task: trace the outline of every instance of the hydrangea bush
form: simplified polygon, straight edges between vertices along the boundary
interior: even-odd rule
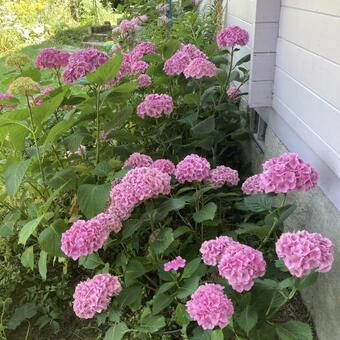
[[[315,169],[293,152],[265,161],[262,173],[251,176],[245,169],[241,145],[250,135],[237,104],[242,95],[242,85],[249,79],[244,64],[250,60],[248,56],[234,61],[239,49],[247,44],[249,33],[236,26],[224,28],[207,44],[210,28],[202,27],[201,39],[195,34],[190,36],[180,20],[174,20],[172,30],[159,25],[159,18],[168,11],[167,4],[156,2],[154,7],[136,6],[113,32],[121,46],[111,54],[92,48],[72,52],[46,48],[37,55],[34,66],[28,58],[20,56],[20,67],[14,61],[7,93],[0,93],[0,129],[1,151],[6,157],[0,166],[6,191],[2,211],[5,215],[0,235],[16,244],[22,264],[36,286],[48,286],[57,280],[61,287],[48,308],[25,294],[22,300],[31,311],[22,319],[36,317],[36,327],[50,327],[57,334],[60,321],[85,319],[106,339],[287,339],[281,336],[289,329],[297,339],[301,331],[308,340],[312,335],[309,325],[294,321],[282,322],[278,315],[298,292],[315,282],[318,274],[330,271],[335,256],[332,242],[325,236],[305,231],[284,232],[283,224],[296,207],[294,203],[285,203],[290,192],[305,192],[316,188],[319,176]],[[180,8],[174,7],[174,14],[193,27],[203,20],[191,10],[197,1]],[[40,81],[41,69],[50,69],[54,84]],[[7,328],[14,329],[17,325],[15,311]]]

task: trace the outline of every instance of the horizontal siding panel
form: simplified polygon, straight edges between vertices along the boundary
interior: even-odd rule
[[[336,0],[282,0],[282,6],[286,6],[293,7],[305,10],[313,11],[318,13],[322,13],[336,16],[340,16],[340,1]]]
[[[312,12],[299,10],[294,8],[282,7],[281,10],[280,27],[279,36],[304,48],[314,53],[324,57],[340,65],[340,46],[339,42],[340,22],[340,18],[338,17],[323,15]]]
[[[282,39],[278,39],[277,50],[277,65],[291,76],[307,87],[340,110],[340,65],[331,62],[319,56],[309,52],[289,42]]]
[[[228,5],[227,9],[229,14],[239,18],[242,20],[247,22],[251,24],[255,21],[256,3],[256,0],[228,0]]]
[[[299,134],[304,135],[307,128],[314,133],[318,138],[311,138],[305,141],[314,149],[318,148],[318,144],[328,145],[329,150],[333,150],[332,154],[336,153],[339,156],[332,160],[330,156],[327,159],[327,164],[333,164],[333,169],[338,161],[336,174],[340,175],[340,145],[339,141],[340,121],[340,111],[335,108],[323,100],[315,94],[297,82],[286,73],[278,68],[276,70],[274,88],[274,98],[288,107],[295,117],[301,121],[301,123],[297,125],[292,124],[292,126]],[[273,105],[277,112],[282,113],[275,105],[275,99]],[[284,112],[282,115],[283,119],[286,119]],[[304,126],[300,126],[302,122]]]
[[[323,160],[338,177],[340,177],[340,156],[328,145],[312,130],[297,116],[296,116],[292,110],[281,101],[278,97],[274,96],[273,101],[273,107],[275,111],[277,111],[280,116],[301,139]],[[287,140],[283,139],[284,143]]]

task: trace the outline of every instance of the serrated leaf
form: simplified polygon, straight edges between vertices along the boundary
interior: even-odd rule
[[[39,217],[26,223],[22,228],[19,233],[19,243],[22,244],[26,244],[26,243],[28,239],[33,233],[40,223],[44,216],[39,216]]]
[[[200,258],[196,258],[188,263],[185,267],[182,276],[182,278],[190,278],[195,272],[199,267],[201,263],[201,259]]]
[[[258,315],[257,311],[248,305],[246,307],[240,314],[237,318],[237,321],[240,327],[245,331],[248,336],[249,332],[254,328],[256,324],[258,319]]]
[[[110,327],[105,334],[104,340],[119,340],[123,339],[124,333],[125,335],[128,331],[129,333],[129,328],[127,326],[124,322],[119,322],[120,323],[116,324],[115,325]]]
[[[139,327],[137,327],[137,331],[144,333],[153,333],[164,327],[166,325],[164,316],[155,316],[150,314],[145,317],[142,320]]]
[[[254,212],[261,212],[270,210],[272,206],[272,198],[268,195],[251,195],[253,196],[248,196],[244,198],[244,203],[246,208],[251,211]]]
[[[174,240],[173,232],[171,228],[166,228],[162,230],[161,230],[157,237],[155,241],[152,242],[151,247],[151,248],[155,255],[161,254],[169,247]]]
[[[191,129],[192,134],[193,132],[193,135],[204,135],[211,134],[215,129],[215,119],[214,115],[211,115],[211,116],[200,122],[193,127]]]
[[[280,340],[313,340],[312,330],[308,324],[298,321],[297,321],[292,320],[285,323],[279,324],[276,325],[276,333]]]
[[[91,73],[87,74],[86,78],[91,82],[95,83],[98,85],[102,85],[111,80],[115,77],[119,70],[121,66],[122,60],[122,54],[118,52],[115,56],[104,64],[98,67],[97,70]]]
[[[47,254],[46,252],[42,250],[40,253],[39,261],[38,262],[38,266],[39,272],[44,282],[46,280],[47,274]]]
[[[21,256],[21,261],[22,265],[26,268],[30,268],[33,272],[34,266],[34,250],[32,245],[31,247],[30,247],[26,249],[25,250]]]
[[[32,160],[25,160],[23,161],[15,162],[8,167],[4,174],[5,183],[7,192],[11,197],[14,197],[18,190],[30,165],[31,161]]]
[[[194,212],[193,218],[197,223],[201,223],[209,220],[213,220],[215,216],[217,210],[217,206],[215,203],[211,202],[208,203],[208,204],[204,206],[201,210],[195,213]]]
[[[156,295],[152,301],[152,312],[154,315],[159,313],[161,311],[167,307],[172,303],[173,299],[173,297],[169,295],[161,293],[160,293]]]
[[[136,279],[142,276],[146,273],[146,269],[145,268],[141,262],[135,259],[131,259],[133,260],[130,260],[126,268],[126,270],[124,276],[126,285],[129,286],[136,281]]]
[[[78,200],[80,209],[88,219],[92,218],[104,210],[106,204],[109,198],[110,184],[95,185],[93,184],[84,184],[79,187],[78,192]]]
[[[12,330],[16,329],[22,322],[33,317],[37,314],[37,308],[35,304],[35,303],[30,302],[32,303],[27,303],[21,306],[16,308],[14,313],[9,320],[7,324],[7,327]]]
[[[88,269],[92,270],[102,265],[104,265],[104,263],[103,261],[97,253],[93,253],[89,255],[85,257],[85,256],[79,258],[79,264],[85,268]]]

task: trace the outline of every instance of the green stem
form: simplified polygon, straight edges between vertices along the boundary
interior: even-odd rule
[[[97,128],[96,135],[96,166],[99,162],[100,140],[100,117],[99,113],[100,101],[100,88],[96,88],[95,90],[96,104],[96,130]]]
[[[270,230],[266,236],[265,238],[260,245],[258,249],[259,249],[259,250],[263,248],[263,247],[268,241],[272,234],[276,228],[279,221],[277,217],[276,218],[275,216],[274,221]]]
[[[46,182],[46,180],[45,173],[42,164],[41,157],[39,149],[36,135],[35,131],[35,127],[32,110],[30,105],[28,96],[26,94],[26,100],[29,111],[30,121],[31,125],[31,129],[35,146],[37,151],[38,161],[40,170],[43,180],[44,186]]]

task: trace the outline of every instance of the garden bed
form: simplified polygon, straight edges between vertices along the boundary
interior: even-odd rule
[[[6,58],[7,78],[3,83],[7,90],[0,99],[0,150],[4,157],[0,167],[3,184],[0,235],[6,249],[0,263],[18,268],[15,276],[4,273],[1,282],[6,302],[2,319],[2,336],[44,339],[98,338],[111,339],[191,339],[312,340],[313,334],[312,321],[300,299],[300,291],[313,284],[319,275],[330,270],[333,262],[333,247],[330,241],[319,234],[311,234],[305,231],[284,233],[284,222],[295,211],[296,205],[285,203],[291,191],[309,191],[316,187],[319,177],[314,169],[294,153],[285,154],[264,162],[262,173],[251,176],[243,154],[243,144],[250,136],[245,113],[239,110],[239,102],[248,79],[249,56],[239,57],[250,36],[238,26],[221,29],[215,11],[199,17],[192,2],[173,7],[173,18],[169,23],[167,5],[156,2],[142,6],[136,1],[125,8],[125,18],[113,32],[113,40],[116,47],[112,55],[97,49],[78,49],[74,51],[51,48],[39,50],[33,64],[27,55],[18,52]]]

